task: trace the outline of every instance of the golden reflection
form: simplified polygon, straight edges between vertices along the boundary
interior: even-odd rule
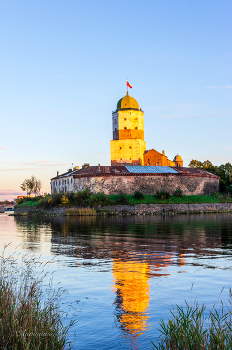
[[[145,255],[146,260],[140,261],[130,260],[132,261],[125,261],[121,259],[113,258],[113,281],[114,283],[113,290],[116,294],[116,298],[115,302],[117,314],[120,325],[126,332],[134,337],[136,337],[144,333],[150,326],[148,323],[149,315],[148,309],[150,300],[150,288],[149,277],[167,277],[171,274],[167,272],[167,268],[174,263],[176,256],[172,253],[161,254]],[[178,265],[181,267],[185,265],[185,254],[179,254]]]
[[[122,327],[124,329],[130,334],[136,336],[142,334],[146,330],[149,325],[147,323],[149,316],[146,311],[148,307],[150,299],[149,269],[149,266],[146,262],[124,261],[113,259],[114,290],[117,294],[116,303],[120,313],[119,320]]]

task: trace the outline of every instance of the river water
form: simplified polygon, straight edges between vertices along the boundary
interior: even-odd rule
[[[16,217],[0,214],[0,246],[2,250],[5,244],[12,242],[8,249],[38,257],[44,261],[50,261],[55,257],[51,268],[55,271],[53,280],[68,290],[63,308],[75,304],[77,312],[77,323],[69,334],[72,341],[74,332],[76,336],[74,348],[79,350],[86,349],[151,349],[151,341],[156,342],[159,335],[158,329],[161,318],[167,320],[173,305],[184,305],[185,301],[191,304],[196,300],[210,308],[214,305],[220,306],[221,299],[225,304],[230,298],[232,283],[232,214],[210,214],[143,216],[95,217],[62,217],[40,218]]]

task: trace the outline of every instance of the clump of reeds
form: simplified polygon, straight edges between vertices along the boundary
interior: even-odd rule
[[[97,213],[95,209],[91,208],[81,208],[79,209],[69,209],[66,211],[66,215],[71,216],[95,216]]]
[[[208,316],[205,316],[206,312],[206,306],[199,306],[195,303],[193,307],[186,303],[185,307],[176,306],[176,310],[172,311],[170,310],[172,317],[166,325],[162,318],[160,325],[161,339],[157,346],[152,342],[153,346],[153,349],[162,350],[170,349],[171,350],[200,350],[205,349],[209,350],[213,349],[228,350],[232,348],[232,311],[228,307],[225,313],[225,308],[223,305],[219,311],[214,308],[210,311]]]
[[[60,311],[60,302],[64,291],[60,287],[57,291],[52,288],[51,280],[46,286],[44,283],[45,273],[38,273],[38,264],[43,268],[44,263],[41,263],[35,259],[28,259],[24,256],[19,264],[14,256],[5,258],[3,253],[0,263],[0,343],[2,349],[21,350],[31,349],[36,350],[52,350],[71,349],[71,344],[68,340],[68,332],[71,326],[75,323],[72,319],[67,326],[63,326],[63,319],[66,315]]]

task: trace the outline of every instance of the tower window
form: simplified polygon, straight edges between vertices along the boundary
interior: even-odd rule
[[[147,160],[150,161],[150,159]]]
[[[127,119],[128,118],[124,118],[125,122]]]
[[[127,129],[127,127],[124,127],[124,129]]]
[[[136,126],[135,129],[138,129]]]

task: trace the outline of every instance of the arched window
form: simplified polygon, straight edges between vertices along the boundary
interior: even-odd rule
[[[117,128],[115,128],[115,131],[117,131]]]
[[[127,129],[127,127],[124,127],[124,129]]]

